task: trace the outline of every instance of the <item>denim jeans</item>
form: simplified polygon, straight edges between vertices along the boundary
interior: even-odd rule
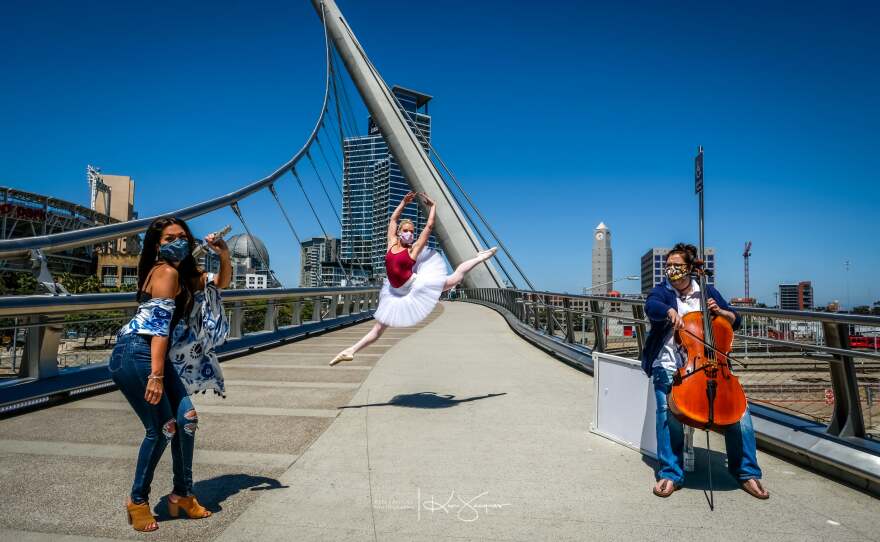
[[[174,493],[183,496],[190,495],[192,483],[192,460],[194,445],[194,436],[197,420],[190,412],[194,412],[191,402],[171,363],[165,360],[163,385],[164,391],[157,405],[150,405],[144,398],[148,376],[151,372],[151,359],[150,336],[131,333],[119,337],[110,358],[108,368],[112,379],[130,404],[144,426],[145,434],[139,450],[131,494],[132,503],[142,503],[148,500],[154,471],[169,441],[171,440],[174,477]]]
[[[656,414],[657,454],[660,468],[657,474],[658,479],[668,479],[681,486],[684,480],[684,470],[683,459],[684,437],[682,425],[669,411],[667,398],[672,386],[672,375],[661,367],[653,367],[652,374],[657,409]],[[756,440],[748,407],[741,419],[737,424],[726,427],[724,435],[728,459],[728,471],[741,482],[751,479],[761,479],[762,473],[757,463],[756,452]]]

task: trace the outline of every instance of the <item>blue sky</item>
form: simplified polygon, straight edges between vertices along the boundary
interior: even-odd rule
[[[638,273],[639,256],[650,247],[696,240],[696,200],[692,191],[693,155],[698,144],[706,148],[707,244],[718,249],[719,287],[729,297],[742,295],[742,247],[753,240],[752,293],[769,304],[780,281],[813,280],[817,302],[869,303],[880,299],[878,228],[880,135],[879,5],[871,2],[817,3],[628,3],[559,2],[551,9],[535,3],[483,2],[340,2],[340,7],[385,80],[432,94],[433,141],[539,288],[573,292],[590,283],[591,230],[602,220],[613,230],[615,277]],[[87,204],[86,163],[137,179],[136,208],[144,216],[174,209],[233,189],[272,171],[300,147],[317,116],[323,91],[322,31],[309,1],[271,3],[3,2],[0,12],[0,183]],[[288,285],[297,281],[298,255],[271,199],[264,193],[241,204],[253,230],[269,245],[273,268]],[[320,234],[293,182],[278,187],[302,236]],[[201,234],[233,220],[227,212],[194,222]],[[621,291],[636,291],[638,284],[623,282]],[[323,205],[324,221],[331,224],[332,212]],[[367,114],[357,105],[362,130]]]

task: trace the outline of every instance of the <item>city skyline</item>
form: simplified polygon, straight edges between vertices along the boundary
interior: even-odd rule
[[[567,17],[536,11],[505,10],[503,26],[491,23],[499,8],[491,3],[471,7],[464,19],[445,6],[423,6],[429,24],[409,29],[400,6],[392,2],[372,6],[344,3],[341,7],[385,77],[409,87],[431,89],[433,114],[442,121],[431,126],[440,151],[540,289],[578,292],[590,278],[590,250],[577,251],[600,220],[615,225],[615,266],[620,276],[638,274],[639,257],[649,247],[696,241],[696,202],[692,192],[693,156],[699,143],[706,147],[706,239],[719,253],[718,286],[727,298],[742,296],[742,243],[754,240],[751,264],[752,297],[771,305],[778,284],[811,280],[819,307],[837,298],[843,305],[870,304],[880,299],[877,213],[878,111],[870,105],[880,89],[868,52],[879,48],[868,22],[877,18],[813,5],[792,14],[778,6],[645,8],[636,19],[614,7],[562,4]],[[266,174],[291,155],[315,120],[322,86],[321,31],[309,4],[278,4],[257,15],[240,6],[214,6],[215,18],[202,21],[203,6],[141,10],[99,3],[87,6],[63,6],[39,18],[28,5],[10,7],[1,43],[11,54],[0,60],[4,72],[19,76],[1,89],[3,185],[88,205],[82,171],[88,163],[138,179],[138,215],[147,217],[221,194]],[[298,259],[268,197],[258,196],[241,204],[255,235],[263,238],[273,255],[273,266],[287,285],[296,283]],[[290,184],[278,188],[306,236],[319,234]],[[193,224],[203,234],[229,222],[241,233],[234,215],[219,215]],[[85,16],[108,31],[92,35],[70,27],[68,20]],[[552,89],[578,89],[570,100],[546,100]],[[460,41],[443,40],[443,29],[455,24]],[[118,84],[90,85],[96,72]],[[653,210],[649,203],[665,196],[671,203]],[[638,291],[638,284],[620,283],[623,293]],[[153,37],[160,30],[166,38],[159,45]],[[359,102],[355,117],[366,117]],[[537,216],[540,209],[563,210]]]

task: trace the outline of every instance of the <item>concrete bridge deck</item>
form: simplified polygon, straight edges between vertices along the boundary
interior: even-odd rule
[[[447,302],[423,325],[410,330],[392,330],[353,363],[325,369],[328,358],[372,324],[368,323],[223,363],[229,398],[197,397],[200,415],[195,472],[197,495],[216,515],[206,520],[170,520],[158,498],[170,487],[169,453],[157,469],[152,501],[160,515],[160,531],[142,535],[129,529],[122,510],[142,429],[120,394],[114,392],[0,421],[0,540],[150,539],[155,540],[612,540],[725,539],[749,535],[769,540],[880,540],[880,503],[873,497],[763,453],[758,454],[772,498],[761,502],[740,491],[716,457],[716,513],[708,512],[703,491],[706,476],[692,475],[686,487],[667,500],[652,496],[653,468],[638,454],[588,432],[592,403],[592,378],[557,361],[514,335],[501,317],[486,307]],[[698,471],[705,465],[698,451]],[[719,439],[712,449],[724,449]]]

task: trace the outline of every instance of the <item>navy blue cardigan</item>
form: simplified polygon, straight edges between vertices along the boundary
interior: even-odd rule
[[[650,330],[647,336],[641,358],[641,365],[647,375],[651,375],[653,363],[663,347],[665,337],[672,325],[668,318],[668,310],[672,308],[677,310],[676,292],[666,286],[665,281],[653,288],[647,298],[645,306],[645,313],[651,324]],[[712,285],[707,285],[707,296],[714,299],[719,307],[724,310],[733,312],[736,316],[732,326],[734,330],[740,329],[741,317],[726,301],[718,291]]]

